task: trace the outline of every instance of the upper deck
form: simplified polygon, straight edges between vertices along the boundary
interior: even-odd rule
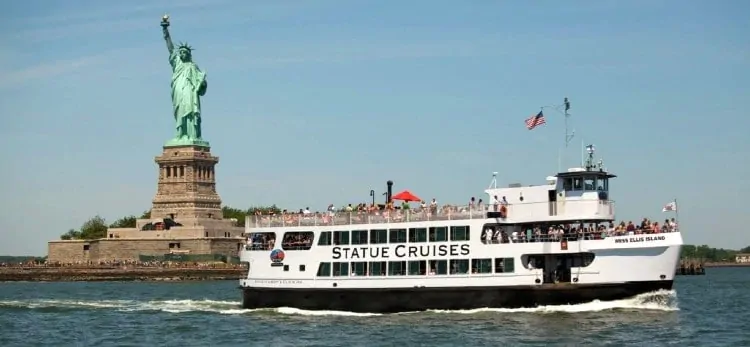
[[[466,205],[462,206],[446,205],[436,209],[426,208],[367,211],[312,213],[306,214],[252,215],[246,216],[246,228],[268,228],[351,225],[372,224],[388,224],[417,222],[485,219],[496,219],[501,223],[513,224],[522,223],[591,220],[609,221],[614,220],[614,200],[584,199],[583,200],[543,202],[512,203],[504,205],[506,210],[505,219],[495,215],[495,210],[503,207],[494,205],[477,207]]]

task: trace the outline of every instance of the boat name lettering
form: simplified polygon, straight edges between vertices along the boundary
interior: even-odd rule
[[[300,280],[255,280],[254,283],[257,284],[279,284],[283,285],[290,284],[300,284],[303,282]]]
[[[447,245],[428,245],[414,246],[400,245],[393,247],[388,246],[380,247],[333,247],[332,254],[333,259],[365,259],[396,258],[409,258],[441,256],[465,256],[470,254],[470,244],[459,244]]]
[[[644,237],[634,237],[618,239],[615,239],[615,243],[634,243],[643,242],[658,241],[662,241],[666,240],[666,236],[646,236]]]

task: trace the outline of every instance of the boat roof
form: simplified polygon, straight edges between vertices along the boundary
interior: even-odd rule
[[[613,178],[618,177],[615,175],[602,170],[587,170],[583,169],[577,170],[572,169],[566,172],[562,172],[555,175],[556,178],[580,177],[583,175],[589,176],[593,176],[605,178]]]

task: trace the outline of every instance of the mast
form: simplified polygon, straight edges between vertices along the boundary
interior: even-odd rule
[[[543,106],[542,109],[547,108],[552,108],[564,115],[564,126],[565,130],[564,141],[564,146],[558,150],[558,172],[562,172],[562,166],[564,161],[565,153],[566,152],[570,142],[573,138],[575,134],[575,128],[571,131],[569,127],[569,121],[570,115],[568,111],[570,110],[570,102],[566,96],[562,105],[547,106]],[[560,108],[564,108],[561,113]]]

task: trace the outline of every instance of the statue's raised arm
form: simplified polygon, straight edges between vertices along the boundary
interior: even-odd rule
[[[166,42],[167,47],[170,54],[171,55],[174,49],[174,46],[172,42],[171,37],[168,30],[169,24],[170,26],[169,20],[169,16],[165,14],[162,18],[161,25],[163,29],[164,38]]]

